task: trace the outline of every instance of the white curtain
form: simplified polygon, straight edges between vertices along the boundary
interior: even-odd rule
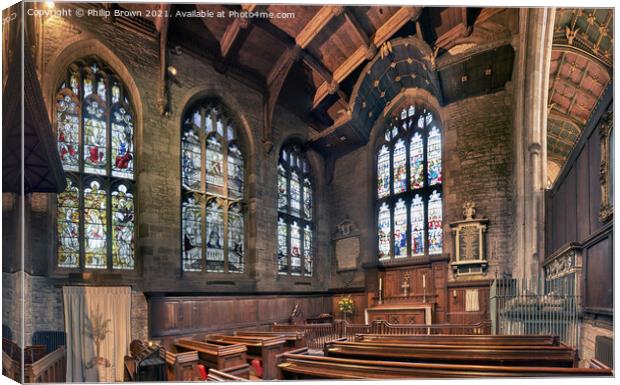
[[[64,286],[63,291],[65,327],[67,335],[67,357],[66,378],[67,382],[107,382],[122,381],[124,368],[123,363],[124,356],[128,354],[130,341],[131,287],[90,287]]]

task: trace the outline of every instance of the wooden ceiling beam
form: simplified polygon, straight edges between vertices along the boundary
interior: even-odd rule
[[[281,89],[288,74],[293,65],[298,59],[302,49],[297,45],[292,45],[280,56],[273,69],[267,77],[267,91],[263,98],[263,115],[264,119],[263,124],[262,140],[264,151],[268,154],[273,147],[272,134],[272,123],[273,115]]]
[[[360,45],[334,72],[333,77],[335,82],[339,84],[366,60],[371,60],[377,52],[377,48],[389,39],[410,20],[417,20],[422,11],[422,7],[402,7],[380,27],[369,40],[369,45]],[[313,110],[331,93],[329,92],[334,89],[333,84],[325,82],[318,87],[313,100]]]
[[[309,22],[304,27],[301,31],[295,38],[295,42],[304,50],[312,41],[331,20],[344,12],[344,6],[323,6]]]
[[[370,43],[370,38],[362,27],[359,21],[353,12],[349,8],[345,8],[344,15],[345,19],[352,27],[364,45],[368,46]]]
[[[234,43],[237,39],[241,30],[246,29],[249,25],[251,19],[245,18],[235,18],[233,22],[228,25],[221,39],[220,44],[220,52],[222,57],[225,58],[228,56]],[[251,12],[257,8],[257,4],[241,4],[242,11],[246,11]]]

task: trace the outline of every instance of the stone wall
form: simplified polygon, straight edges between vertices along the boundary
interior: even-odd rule
[[[459,277],[459,280],[491,279],[508,271],[511,247],[512,189],[512,121],[511,94],[505,90],[494,94],[468,98],[439,108],[438,113],[443,126],[444,208],[444,254],[453,257],[453,243],[449,223],[462,219],[462,206],[467,200],[475,201],[477,208],[477,217],[489,218],[487,237],[489,268],[487,274]],[[361,255],[358,270],[362,270],[362,264],[373,264],[376,260],[376,226],[374,192],[369,186],[375,167],[371,143],[338,159],[335,163],[333,181],[329,186],[330,228],[334,231],[339,223],[346,219],[352,220],[360,229]],[[344,275],[350,277],[352,273],[340,273],[334,272],[330,288],[343,288]],[[363,275],[358,273],[350,286],[364,286]],[[379,130],[383,128],[378,125],[372,130]],[[450,273],[449,279],[454,280]]]
[[[579,353],[580,363],[580,367],[586,367],[589,365],[589,361],[595,357],[595,341],[597,336],[605,336],[613,338],[613,326],[606,324],[600,324],[590,319],[591,320],[584,320],[581,325],[580,332]]]

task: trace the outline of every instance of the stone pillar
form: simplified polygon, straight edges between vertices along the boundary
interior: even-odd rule
[[[514,244],[512,259],[512,276],[530,278],[534,282],[539,282],[541,278],[541,262],[544,257],[544,194],[546,178],[546,134],[548,88],[555,8],[521,8],[519,15],[519,35],[514,43],[517,52],[515,62],[514,84],[515,170],[514,168],[515,186]]]

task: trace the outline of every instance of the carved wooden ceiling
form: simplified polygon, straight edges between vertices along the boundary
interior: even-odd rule
[[[613,9],[557,9],[556,14],[550,72],[548,108],[549,112],[547,129],[548,135],[548,160],[562,166],[598,103],[601,99],[606,88],[612,80],[613,62]]]
[[[512,36],[517,33],[518,10],[495,8],[370,6],[334,6],[199,4],[161,4],[162,8],[172,13],[179,11],[223,11],[228,15],[230,11],[273,12],[294,12],[293,19],[261,18],[193,18],[145,19],[128,21],[153,31],[152,35],[160,40],[160,49],[173,53],[175,47],[190,51],[211,61],[218,72],[233,74],[264,94],[265,121],[262,142],[269,147],[271,120],[277,104],[295,113],[312,127],[310,146],[336,157],[366,142],[375,118],[368,120],[368,111],[357,111],[363,104],[356,91],[370,95],[367,85],[384,84],[365,103],[376,110],[395,92],[416,76],[434,82],[431,90],[442,105],[469,96],[500,90],[511,77],[514,51],[510,45]],[[137,10],[144,10],[152,5],[122,3],[107,6]],[[411,51],[413,46],[420,46],[418,54]],[[367,72],[371,63],[374,67],[370,77]],[[394,86],[387,86],[384,82],[396,82]]]

